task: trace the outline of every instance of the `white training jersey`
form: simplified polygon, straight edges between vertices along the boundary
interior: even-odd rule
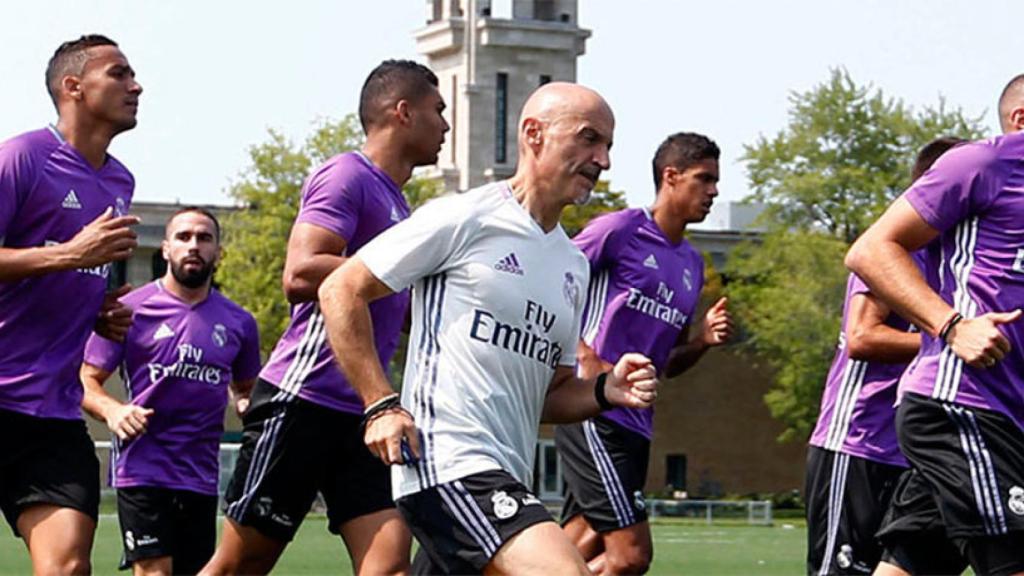
[[[560,225],[546,234],[512,195],[507,182],[495,182],[461,194],[434,200],[363,247],[358,256],[375,276],[396,292],[413,284],[412,320],[401,404],[414,416],[421,435],[421,461],[415,466],[393,466],[393,491],[395,499],[487,470],[503,469],[528,487],[531,483],[535,446],[545,396],[557,366],[574,366],[589,270],[585,257],[570,241]]]

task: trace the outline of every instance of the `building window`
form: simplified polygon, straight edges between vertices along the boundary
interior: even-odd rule
[[[665,461],[666,479],[666,486],[670,486],[675,490],[684,491],[686,488],[687,458],[685,454],[668,454]]]
[[[563,480],[560,460],[553,439],[539,439],[537,447],[538,452],[535,469],[535,482],[534,491],[537,496],[544,500],[560,500],[562,496],[562,490]]]
[[[111,264],[108,277],[108,288],[113,289],[123,286],[126,282],[127,276],[127,261],[116,261]]]
[[[495,162],[499,164],[503,164],[507,162],[507,126],[508,104],[508,74],[498,72],[496,82],[495,119]]]
[[[162,253],[160,249],[158,249],[152,254],[151,265],[152,279],[155,279],[163,277],[167,270],[167,261],[162,257]]]
[[[554,0],[536,0],[534,7],[534,17],[536,20],[549,21],[555,21],[555,4]]]
[[[432,17],[430,22],[435,22],[441,20],[443,16],[442,12],[443,4],[442,0],[432,0]]]
[[[542,86],[547,84],[551,82],[553,80],[552,79],[551,75],[546,74],[542,74],[539,78],[539,86]]]

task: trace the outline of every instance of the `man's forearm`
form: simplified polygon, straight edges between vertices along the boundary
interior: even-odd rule
[[[297,263],[293,266],[289,266],[284,277],[284,290],[289,303],[294,304],[317,300],[318,289],[324,280],[336,269],[346,262],[347,257],[328,254],[317,254],[304,259],[301,263]]]
[[[846,265],[868,285],[872,293],[888,305],[898,314],[923,330],[933,335],[938,334],[951,309],[927,284],[906,248],[894,241],[871,237],[870,232],[854,244],[846,258]]]
[[[321,309],[325,317],[327,333],[332,350],[348,381],[367,406],[394,392],[379,362],[374,343],[372,319],[369,310],[369,302],[341,281],[339,274],[333,274],[322,284],[320,292]]]
[[[26,248],[0,248],[0,282],[13,282],[58,271],[76,268],[77,261],[60,245]]]
[[[665,365],[663,373],[664,377],[668,379],[676,377],[695,365],[709,348],[701,339],[699,335],[697,335],[684,345],[673,348]]]
[[[554,384],[546,397],[542,413],[542,422],[552,424],[564,424],[582,421],[598,415],[602,410],[595,398],[595,380],[581,380],[571,375],[559,383]]]
[[[82,405],[83,410],[95,419],[103,422],[107,422],[107,417],[110,411],[124,405],[108,393],[103,387],[101,382],[91,377],[83,377],[82,379],[84,390]]]

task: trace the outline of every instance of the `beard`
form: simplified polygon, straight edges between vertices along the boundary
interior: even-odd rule
[[[195,289],[204,285],[212,276],[214,269],[213,263],[205,263],[199,269],[185,270],[183,263],[171,263],[171,272],[176,281],[188,288]]]

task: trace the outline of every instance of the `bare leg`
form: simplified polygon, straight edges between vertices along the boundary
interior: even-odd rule
[[[352,519],[341,526],[341,534],[351,558],[355,574],[360,575],[401,575],[408,574],[410,566],[411,533],[396,509],[387,509]]]
[[[91,574],[90,556],[96,524],[92,518],[78,510],[47,504],[32,505],[22,511],[17,520],[18,530],[26,542],[33,565],[33,573],[39,576],[82,574]]]
[[[172,572],[172,556],[162,556],[137,560],[133,562],[133,576],[171,576]]]
[[[288,543],[268,537],[254,528],[240,525],[230,518],[225,518],[221,540],[213,556],[200,573],[206,576],[236,574],[267,574],[274,566]]]
[[[514,536],[501,547],[484,570],[484,574],[489,576],[506,574],[547,576],[552,575],[587,575],[591,574],[576,548],[558,525],[553,522],[543,522],[531,526]]]

